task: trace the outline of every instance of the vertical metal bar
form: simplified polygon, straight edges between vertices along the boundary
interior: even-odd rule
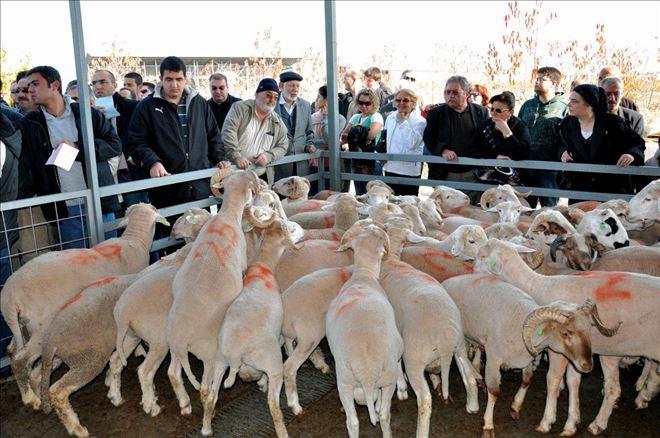
[[[324,4],[325,8],[325,30],[326,52],[327,89],[328,95],[328,137],[330,185],[331,189],[337,191],[341,190],[340,160],[339,155],[340,150],[337,129],[339,124],[338,109],[337,68],[337,61],[336,50],[337,44],[336,37],[335,14],[335,0],[325,0]]]
[[[98,195],[98,174],[96,164],[96,156],[91,115],[89,89],[86,85],[88,81],[88,73],[84,45],[84,35],[82,25],[82,19],[80,3],[78,0],[70,0],[69,5],[77,78],[77,82],[81,85],[78,89],[80,106],[81,123],[85,148],[85,164],[88,187],[91,191],[92,201],[88,207],[88,220],[90,236],[90,245],[94,245],[104,239],[101,201]]]

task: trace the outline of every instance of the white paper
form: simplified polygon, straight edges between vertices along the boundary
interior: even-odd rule
[[[121,114],[114,108],[114,102],[112,96],[107,96],[105,97],[99,97],[95,98],[94,105],[96,107],[103,107],[105,112],[105,117],[109,119],[114,118],[119,116]]]
[[[48,165],[54,165],[68,172],[72,167],[79,152],[77,148],[71,146],[65,143],[61,143],[56,149],[54,149],[51,155],[45,164]]]

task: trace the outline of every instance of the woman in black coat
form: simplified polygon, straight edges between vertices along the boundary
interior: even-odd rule
[[[571,93],[568,106],[570,116],[565,117],[558,127],[559,132],[558,149],[562,162],[586,163],[616,165],[620,167],[626,167],[630,165],[644,165],[645,142],[638,134],[631,130],[619,116],[607,112],[607,99],[603,89],[591,84],[578,85]],[[571,190],[633,194],[633,186],[631,176],[580,172],[568,172],[567,176]]]

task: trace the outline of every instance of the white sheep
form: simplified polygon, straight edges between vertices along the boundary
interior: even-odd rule
[[[13,354],[12,367],[24,404],[31,404],[35,410],[40,407],[40,401],[29,384],[28,377],[34,363],[41,356],[41,344],[46,329],[59,309],[68,301],[86,287],[96,281],[114,275],[123,275],[139,272],[148,265],[150,248],[155,228],[155,221],[170,225],[150,204],[138,204],[127,208],[124,219],[120,223],[120,227],[127,226],[122,237],[110,239],[90,248],[48,252],[33,259],[10,276],[0,295],[2,314],[14,336],[8,351]],[[26,331],[30,338],[25,344],[22,330]]]
[[[221,177],[216,178],[214,184],[224,186],[225,192],[221,208],[218,213],[204,225],[183,264],[176,274],[172,284],[173,302],[169,313],[166,333],[171,355],[171,361],[168,373],[170,380],[176,382],[175,386],[182,385],[181,376],[182,367],[195,389],[200,389],[201,400],[205,402],[208,396],[217,347],[217,335],[226,310],[242,288],[242,275],[247,266],[245,237],[241,227],[244,207],[261,188],[257,176],[251,171],[235,173],[228,169],[218,171]],[[194,354],[205,364],[201,387],[190,369],[188,351]],[[250,216],[255,223],[259,223],[253,212]],[[182,411],[189,411],[188,407],[182,407]]]
[[[506,201],[500,202],[486,211],[491,212],[496,212],[499,216],[497,223],[507,223],[517,225],[521,217],[521,213],[534,211],[534,209],[521,205],[519,201],[515,201]]]
[[[639,223],[639,229],[644,229],[660,221],[660,179],[657,179],[650,183],[637,193],[628,203],[629,211],[627,218],[630,223]]]
[[[221,381],[228,367],[229,374],[225,382],[225,389],[232,386],[242,365],[266,374],[268,382],[268,406],[273,419],[277,436],[281,438],[288,436],[279,403],[281,389],[283,382],[283,367],[279,339],[282,325],[283,311],[281,298],[274,274],[275,267],[286,246],[295,248],[295,244],[285,221],[280,218],[263,231],[263,239],[259,253],[253,263],[247,269],[241,292],[231,304],[227,310],[219,332],[217,354],[213,375],[211,390],[204,401],[203,436],[212,434],[211,423]]]
[[[358,209],[362,204],[357,201],[351,194],[342,194],[335,202],[321,208],[325,212],[334,213],[334,219],[332,228],[312,229],[305,230],[303,240],[323,239],[328,240],[335,240],[339,241],[344,232],[352,226],[359,218]]]
[[[396,327],[394,312],[379,283],[381,259],[388,249],[388,237],[382,229],[372,225],[348,241],[346,234],[341,242],[355,251],[355,262],[352,276],[344,285],[339,294],[331,303],[326,316],[326,329],[328,342],[335,361],[338,391],[346,416],[347,429],[351,438],[356,438],[360,430],[354,402],[357,393],[363,395],[373,426],[379,419],[384,437],[390,437],[390,409],[392,396],[396,388],[397,380],[401,375],[400,361],[403,350],[403,341]],[[377,399],[379,403],[378,418],[375,410]]]
[[[323,206],[320,211],[313,211],[303,212],[290,216],[289,220],[297,223],[304,229],[318,229],[333,228],[346,229],[351,226],[345,224],[357,221],[357,214],[356,209],[362,204],[357,202],[351,194],[342,193],[337,198],[335,203]]]
[[[607,250],[625,247],[631,245],[625,228],[614,212],[608,208],[605,209],[597,208],[585,214],[577,228],[577,232],[584,235],[593,234],[597,239]]]
[[[449,371],[452,359],[454,356],[467,393],[466,409],[470,413],[478,412],[477,382],[478,374],[469,362],[463,335],[461,316],[458,309],[439,282],[432,277],[400,261],[401,252],[411,230],[410,222],[406,220],[396,219],[387,223],[387,228],[390,239],[390,251],[382,264],[380,283],[394,309],[397,327],[402,337],[404,346],[403,359],[408,380],[417,397],[418,414],[417,427],[417,437],[427,437],[429,432],[432,403],[431,393],[425,378],[425,371],[429,372],[435,387],[442,381],[442,395],[446,403],[449,399]],[[438,378],[438,372],[442,377]]]
[[[463,328],[466,338],[484,348],[487,356],[485,377],[488,394],[488,402],[484,416],[483,436],[494,436],[493,412],[495,403],[500,394],[500,368],[523,369],[521,386],[517,393],[511,406],[511,417],[518,418],[528,388],[531,382],[534,365],[534,358],[547,348],[564,355],[582,372],[589,372],[593,367],[589,329],[594,303],[589,301],[582,306],[559,301],[541,307],[528,295],[516,287],[499,280],[494,275],[474,274],[456,277],[445,281],[443,285],[460,310],[463,320]]]
[[[475,267],[477,271],[495,274],[501,279],[518,287],[529,294],[538,304],[545,305],[553,301],[581,302],[590,298],[597,304],[604,321],[618,321],[620,326],[616,338],[610,338],[602,333],[614,334],[616,330],[605,329],[600,320],[596,321],[602,334],[591,332],[593,353],[599,354],[605,380],[604,387],[605,396],[598,415],[588,428],[590,432],[596,434],[606,429],[608,420],[620,392],[618,380],[618,368],[620,357],[635,356],[645,357],[656,361],[660,360],[660,345],[654,335],[657,331],[657,322],[660,317],[660,283],[656,277],[640,274],[616,272],[584,272],[573,275],[542,276],[534,272],[522,261],[516,252],[534,252],[532,250],[491,239],[479,252]],[[569,406],[569,417],[564,433],[575,433],[575,423],[579,420],[578,395],[574,390],[572,397],[576,398]],[[547,432],[555,420],[554,411],[549,413],[547,409],[538,431]],[[556,379],[549,383],[548,391],[556,399],[561,374],[555,373]],[[579,372],[572,375],[569,367],[569,389],[572,383],[579,385]]]

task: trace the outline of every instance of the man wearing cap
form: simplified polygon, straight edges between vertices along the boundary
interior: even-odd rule
[[[279,115],[287,128],[289,145],[288,146],[287,155],[316,152],[316,149],[313,144],[313,130],[311,120],[311,104],[298,96],[300,88],[300,83],[303,79],[301,75],[292,71],[287,71],[280,74],[279,88],[281,92],[278,104],[275,108],[275,112]],[[301,176],[309,174],[308,160],[297,162],[294,170],[293,163],[279,166],[275,170],[275,179],[278,180],[295,174]]]
[[[224,142],[225,157],[239,168],[244,169],[251,165],[255,166],[258,173],[262,174],[266,173],[269,183],[274,182],[274,173],[272,168],[264,168],[267,164],[284,156],[287,152],[289,145],[287,128],[280,117],[274,110],[278,103],[279,95],[279,89],[276,81],[271,78],[264,78],[260,82],[255,93],[255,98],[237,102],[232,105],[226,118],[223,126],[221,135]]]

